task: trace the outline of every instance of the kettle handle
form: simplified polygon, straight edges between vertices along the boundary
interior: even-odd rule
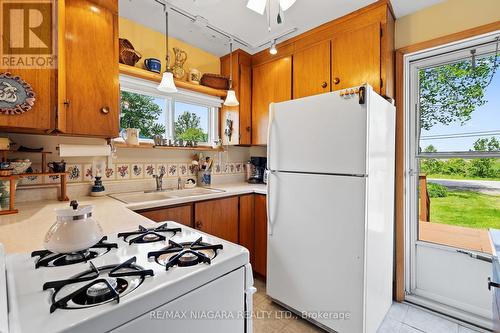
[[[70,202],[70,206],[75,210],[77,210],[79,204],[78,204],[77,200],[73,200]]]

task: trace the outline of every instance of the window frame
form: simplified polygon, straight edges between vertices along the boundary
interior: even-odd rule
[[[134,77],[128,75],[120,74],[120,91],[125,91],[165,99],[166,109],[164,122],[166,129],[164,136],[167,139],[174,139],[175,101],[179,102],[207,107],[208,111],[208,142],[196,142],[200,146],[212,146],[212,143],[220,138],[219,129],[219,121],[220,109],[222,106],[223,100],[217,97],[191,91],[184,89],[180,89],[175,93],[165,93],[157,90],[157,83],[155,82]],[[153,139],[148,139],[140,138],[139,143],[153,143]],[[119,142],[123,142],[123,139],[120,137],[113,140]]]

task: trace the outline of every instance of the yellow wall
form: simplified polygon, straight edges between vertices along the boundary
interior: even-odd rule
[[[165,35],[159,32],[155,31],[128,19],[119,17],[119,34],[120,38],[125,38],[129,40],[137,51],[141,53],[143,57],[135,66],[143,68],[143,60],[147,58],[156,58],[162,61],[163,66],[162,71],[164,70],[165,60]],[[220,62],[219,57],[181,41],[170,37],[169,42],[171,61],[171,66],[173,65],[174,59],[172,48],[177,47],[187,52],[187,60],[184,66],[187,74],[191,68],[195,68],[199,70],[203,73],[220,73]]]
[[[409,45],[447,35],[465,30],[500,20],[500,0],[448,0],[443,2],[406,16],[401,18],[396,21],[396,32],[395,45],[396,49]]]

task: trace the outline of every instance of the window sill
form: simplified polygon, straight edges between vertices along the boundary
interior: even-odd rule
[[[214,148],[209,146],[183,147],[160,146],[154,146],[154,144],[146,142],[140,142],[138,146],[134,145],[129,145],[123,142],[118,141],[117,143],[115,140],[114,145],[116,148],[120,148],[143,149],[148,149],[171,150],[183,150],[206,151],[224,151],[223,147],[218,148]]]

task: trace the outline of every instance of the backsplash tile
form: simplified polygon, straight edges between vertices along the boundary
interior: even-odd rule
[[[105,170],[103,174],[103,180],[114,180],[115,178],[115,171],[113,166],[111,165],[105,169]]]
[[[152,163],[146,163],[144,166],[144,174],[145,178],[148,178],[152,177],[155,173],[155,165]]]
[[[83,177],[82,176],[82,166],[78,164],[68,164],[67,167],[68,177],[68,181],[71,182],[78,182],[82,181]]]
[[[142,164],[133,163],[135,164],[131,164],[131,178],[134,179],[139,179],[144,178],[144,165]]]
[[[178,164],[178,174],[180,177],[184,177],[188,176],[188,168],[186,163],[182,163]]]
[[[83,180],[86,181],[93,181],[93,174],[92,165],[90,164],[87,164],[83,165]]]
[[[168,164],[168,177],[177,177],[178,175],[178,169],[177,164]]]
[[[116,167],[116,179],[121,180],[125,180],[130,178],[130,165],[128,164],[117,164]]]

